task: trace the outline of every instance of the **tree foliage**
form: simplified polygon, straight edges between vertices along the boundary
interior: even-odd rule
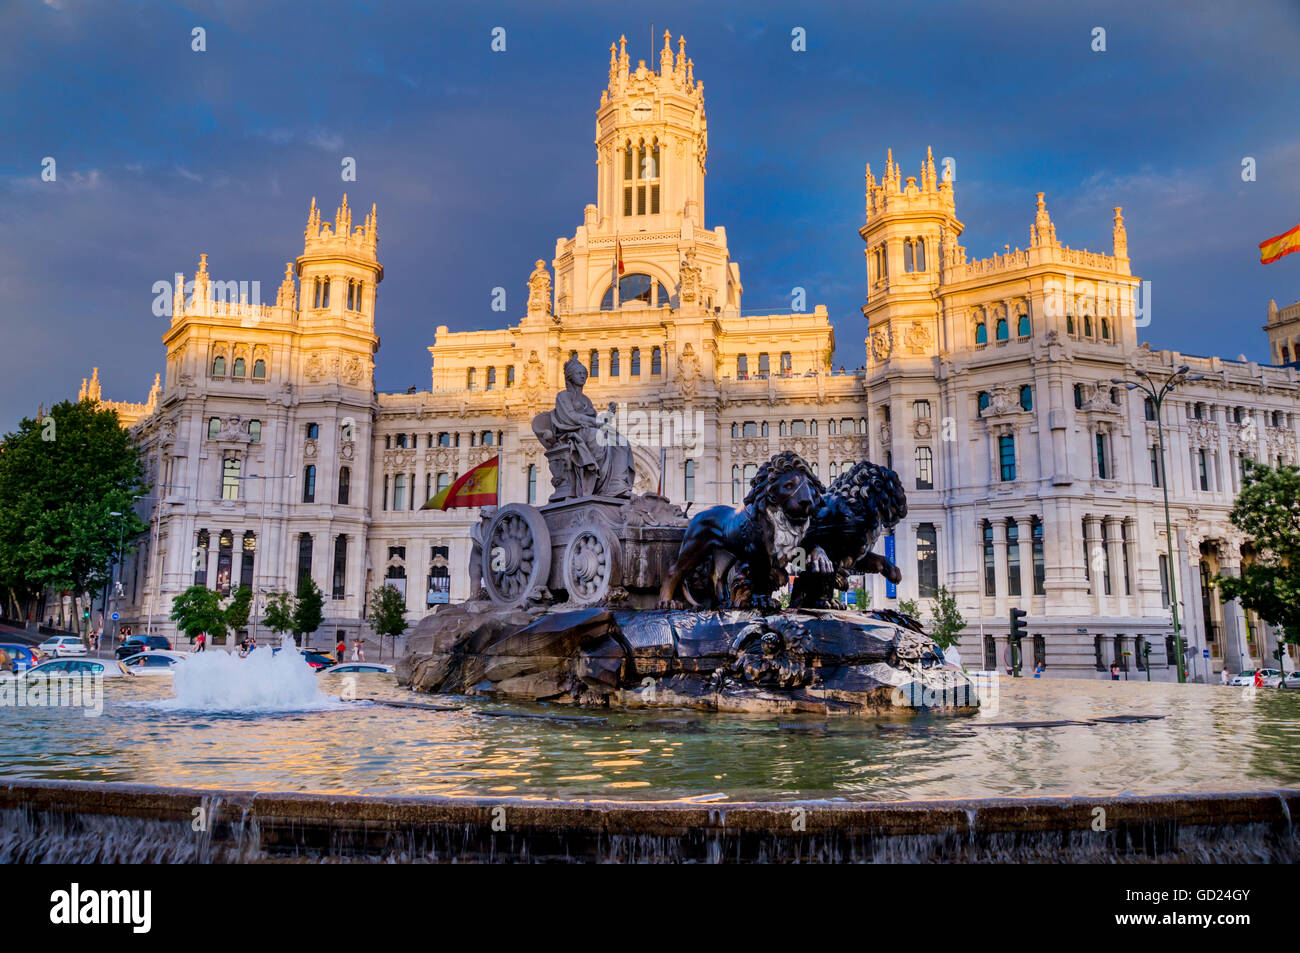
[[[274,633],[283,634],[294,630],[294,616],[295,600],[291,594],[283,591],[272,593],[267,602],[264,613],[263,622],[268,629]]]
[[[77,403],[65,401],[54,406],[44,419],[24,418],[16,431],[6,434],[0,442],[0,581],[30,599],[46,587],[71,591],[76,595],[100,589],[109,578],[112,564],[148,528],[132,507],[147,491],[140,456],[127,431],[121,427],[116,413],[87,400]]]
[[[237,632],[248,627],[253,596],[252,590],[246,586],[241,586],[236,590],[225,610],[225,620],[230,630]]]
[[[323,622],[323,596],[320,589],[310,577],[306,577],[300,581],[294,606],[292,630],[296,636],[309,635],[317,630]]]
[[[221,607],[219,594],[201,585],[193,585],[174,598],[170,617],[191,641],[201,633],[207,633],[210,641],[225,635],[227,631],[226,613]]]
[[[1288,642],[1300,642],[1300,468],[1286,465],[1274,468],[1247,460],[1242,488],[1229,515],[1231,522],[1249,538],[1254,552],[1253,559],[1244,560],[1240,576],[1219,575],[1215,580],[1222,600],[1239,599],[1243,607],[1255,611],[1264,621],[1282,628]]]
[[[960,633],[966,626],[966,621],[958,610],[956,598],[943,585],[937,589],[932,611],[931,636],[943,650],[956,645]]]
[[[405,616],[405,599],[397,588],[391,585],[384,585],[372,592],[369,616],[372,628],[379,636],[390,635],[395,637],[402,634],[408,626]]]

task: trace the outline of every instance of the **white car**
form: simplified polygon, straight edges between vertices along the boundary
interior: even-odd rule
[[[48,639],[37,646],[40,650],[53,658],[73,656],[83,656],[87,654],[86,646],[80,638],[75,636],[56,636]]]
[[[392,674],[395,669],[391,666],[379,663],[359,662],[345,662],[319,670],[317,675],[350,674]]]
[[[26,679],[52,677],[57,678],[76,678],[88,676],[119,676],[121,672],[116,664],[112,665],[103,661],[88,659],[71,659],[53,658],[34,666],[21,676]]]
[[[174,666],[188,657],[184,654],[165,650],[149,650],[126,658],[119,663],[122,670],[126,675],[141,676],[171,675]]]

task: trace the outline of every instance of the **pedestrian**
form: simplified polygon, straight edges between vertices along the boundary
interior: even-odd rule
[[[1110,667],[1110,674],[1111,680],[1116,681],[1120,680],[1120,668],[1117,660],[1113,660]]]
[[[1254,674],[1254,687],[1259,688],[1264,687],[1264,683],[1262,674],[1262,670],[1256,670]]]
[[[1044,670],[1044,664],[1040,661],[1036,664],[1035,669],[1034,678],[1041,678]]]
[[[200,632],[195,642],[195,651],[196,653],[205,651],[206,643],[206,633]]]
[[[359,637],[354,640],[351,660],[354,662],[360,662],[365,661],[364,648]]]
[[[347,647],[345,639],[343,635],[340,635],[335,649],[336,661],[340,663],[344,662],[346,658]]]
[[[1224,667],[1221,671],[1221,684],[1226,686],[1229,685],[1231,678],[1229,671]]]

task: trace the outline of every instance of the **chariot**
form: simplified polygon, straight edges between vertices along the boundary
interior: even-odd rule
[[[688,520],[682,510],[661,496],[649,495],[621,499],[595,496],[550,503],[539,507],[520,503],[507,504],[484,518],[478,528],[481,580],[492,602],[501,607],[522,607],[552,599],[582,606],[613,604],[637,608],[654,608],[661,581],[679,551]]]

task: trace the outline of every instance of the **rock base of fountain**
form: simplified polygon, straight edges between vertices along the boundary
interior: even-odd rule
[[[961,669],[947,663],[936,643],[896,613],[804,609],[768,614],[755,610],[647,610],[594,607],[504,608],[482,600],[449,606],[422,620],[411,634],[410,651],[396,666],[400,682],[422,691],[625,708],[677,708],[763,714],[807,712],[893,717],[925,710],[959,713],[975,713],[979,704],[976,688]]]

